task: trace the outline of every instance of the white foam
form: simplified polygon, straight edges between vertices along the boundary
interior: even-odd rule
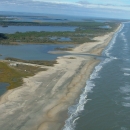
[[[102,68],[102,66],[96,66],[95,68],[96,72],[100,71]]]
[[[124,97],[125,100],[130,100],[130,97]]]
[[[121,104],[125,107],[130,107],[130,103],[126,103],[124,102]]]
[[[127,40],[124,34],[126,32],[122,32],[121,35],[122,39],[126,44],[127,42]]]
[[[130,91],[130,85],[127,85],[123,87],[120,87],[120,92],[123,93],[129,93]]]
[[[123,68],[124,71],[130,71],[130,68]]]
[[[79,118],[80,117],[76,118],[73,122],[74,124]]]
[[[74,105],[69,108],[69,114],[71,115],[70,118],[69,117],[66,121],[66,123],[63,130],[74,130],[76,122],[79,118],[80,117],[76,117],[80,114],[80,112],[84,110],[84,104],[86,104],[86,102],[91,100],[92,99],[87,99],[87,93],[92,91],[92,88],[96,85],[91,81],[89,80],[87,83],[87,84],[83,93],[83,94],[80,95],[80,99],[78,103],[79,104]]]
[[[121,35],[121,36],[125,36],[124,35],[125,32],[122,32]]]
[[[124,26],[124,24],[122,24],[122,26],[119,31],[115,34],[113,38],[109,44],[107,48],[104,52],[106,56],[111,58],[112,59],[118,59],[116,57],[112,57],[109,52],[110,52],[110,51],[113,47],[114,43],[115,45],[116,39],[119,33],[123,30]],[[122,34],[123,36],[123,33]]]
[[[124,76],[130,76],[130,74],[128,73],[124,73]]]
[[[100,64],[96,66],[94,71],[90,76],[90,80],[92,80],[96,78],[101,78],[98,76],[98,72],[102,69],[102,64]],[[89,85],[89,82],[88,83]]]
[[[104,62],[104,64],[108,63],[113,60],[112,59],[112,58],[106,58]]]

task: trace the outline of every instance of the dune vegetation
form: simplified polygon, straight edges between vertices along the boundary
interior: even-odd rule
[[[35,74],[40,71],[44,71],[48,69],[44,68],[42,68],[34,66],[22,65],[23,64],[12,65],[8,64],[10,63],[0,62],[0,82],[2,82],[9,83],[9,87],[8,85],[7,89],[11,89],[21,86],[23,83],[23,78],[25,78],[29,76],[33,76]]]

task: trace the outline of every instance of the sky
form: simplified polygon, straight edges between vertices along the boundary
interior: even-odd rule
[[[64,14],[76,16],[81,16],[98,17],[102,17],[117,18],[121,18],[130,19],[130,0],[0,0],[0,11],[5,11],[24,12],[38,13],[49,14]]]

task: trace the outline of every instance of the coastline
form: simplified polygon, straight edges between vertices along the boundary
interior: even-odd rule
[[[89,56],[78,56],[73,53],[81,54],[86,53],[97,55],[101,55],[102,50],[107,46],[115,33],[121,28],[121,24],[115,31],[103,36],[96,37],[97,42],[92,43],[85,43],[77,47],[72,51],[71,50],[71,55],[60,57],[57,60],[59,64],[58,64],[53,67],[49,67],[48,71],[39,73],[32,77],[26,78],[24,80],[24,84],[20,87],[13,90],[10,90],[3,95],[0,99],[0,129],[8,130],[12,125],[12,129],[29,130],[60,130],[64,125],[65,120],[67,119],[68,107],[74,104],[76,99],[78,98],[81,93],[81,89],[86,85],[86,80],[88,79],[96,64],[100,62],[94,58]],[[12,120],[13,118],[18,120]],[[8,126],[7,124],[8,121]]]

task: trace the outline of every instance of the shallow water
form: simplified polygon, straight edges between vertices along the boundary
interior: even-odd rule
[[[7,88],[7,86],[10,84],[6,83],[0,83],[0,96],[6,92]]]
[[[66,121],[66,124],[64,130],[130,130],[130,23],[125,23],[122,27],[120,31],[116,34],[115,35],[113,39],[105,50],[102,55],[108,57],[101,61],[95,68],[89,79],[86,84],[87,84],[80,97],[80,99],[77,104],[69,108],[69,113],[71,114],[70,118]]]

